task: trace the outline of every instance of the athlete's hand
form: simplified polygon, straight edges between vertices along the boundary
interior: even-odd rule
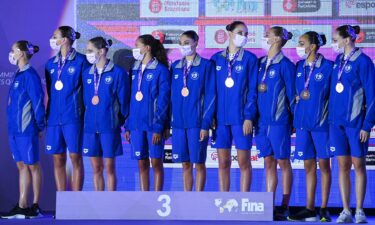
[[[161,140],[161,137],[162,135],[158,133],[153,133],[152,140],[152,144],[155,145],[159,144]]]
[[[367,142],[369,138],[369,132],[365,131],[366,130],[361,130],[360,133],[360,139],[362,143]]]
[[[246,136],[250,134],[252,134],[253,128],[253,122],[250,120],[245,120],[243,124],[243,132],[244,136]]]
[[[165,129],[163,133],[163,136],[165,140],[168,140],[170,138],[171,134],[170,133],[170,129]]]
[[[208,130],[205,130],[201,129],[200,134],[200,142],[204,141],[208,136]]]
[[[124,135],[125,139],[129,144],[130,142],[130,132],[128,131],[126,131]]]

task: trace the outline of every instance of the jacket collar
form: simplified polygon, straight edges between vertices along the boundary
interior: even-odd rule
[[[114,66],[114,63],[111,61],[110,61],[107,66],[103,72],[104,73],[112,70]],[[94,70],[95,66],[93,64],[90,69],[89,74],[94,74]]]
[[[196,54],[196,55],[193,61],[192,66],[199,66],[201,61],[201,58],[199,54]],[[183,67],[184,59],[184,58],[180,60],[176,66],[176,68],[181,68]]]
[[[155,57],[154,60],[147,68],[144,69],[156,69],[157,66],[159,62],[158,61]],[[134,70],[138,70],[139,69],[142,62],[143,61],[139,60],[135,62],[132,69]]]
[[[32,66],[28,63],[29,64],[27,64],[22,68],[17,71],[19,72],[23,72],[27,70]]]
[[[318,59],[315,65],[315,68],[319,68],[320,67],[324,57],[320,54],[318,54]],[[305,60],[304,65],[305,67],[307,63],[307,60]]]
[[[75,49],[74,48],[72,53],[67,60],[73,60],[75,58],[76,54],[77,53]],[[59,51],[55,57],[53,62],[56,63],[58,63],[58,61],[61,55]]]
[[[239,51],[240,51],[238,56],[236,60],[237,61],[242,61],[244,53],[244,49],[242,48],[240,48]],[[222,55],[225,59],[227,56],[227,49],[223,50],[221,53],[221,57]]]
[[[285,57],[282,51],[281,53],[277,55],[275,59],[273,60],[272,64],[276,64],[280,63],[281,60]],[[262,65],[264,63],[266,63],[267,57],[263,57],[261,61]]]
[[[353,62],[354,61],[362,54],[362,50],[359,48],[357,48],[357,49],[354,53],[349,60],[349,61]],[[343,59],[344,55],[345,54],[341,54],[340,59],[341,60]]]

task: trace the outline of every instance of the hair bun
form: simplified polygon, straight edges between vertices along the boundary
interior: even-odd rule
[[[75,32],[75,39],[80,39],[81,35],[79,32]]]
[[[288,31],[287,40],[288,40],[292,39],[293,35],[293,33],[289,32]]]
[[[108,39],[106,40],[108,47],[112,46],[113,42],[111,39]]]
[[[359,34],[361,29],[360,30],[360,26],[356,25],[357,26],[352,26],[355,32],[355,34]]]
[[[39,52],[40,49],[39,46],[34,45],[33,48],[33,52],[34,54]]]
[[[231,29],[231,24],[227,24],[229,25],[226,25],[226,31],[230,31]]]
[[[322,46],[326,45],[327,41],[327,39],[325,35],[326,34],[319,34],[320,37],[322,41],[321,47]]]

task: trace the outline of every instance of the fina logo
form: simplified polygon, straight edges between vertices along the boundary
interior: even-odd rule
[[[174,77],[174,79],[178,79],[179,75],[177,74],[175,74]]]
[[[191,75],[191,77],[193,80],[197,80],[199,78],[199,74],[197,72],[193,72]]]
[[[345,72],[348,73],[351,71],[352,67],[351,65],[346,65],[345,68]]]
[[[147,81],[151,81],[153,79],[153,75],[154,74],[150,73],[146,75],[146,79]]]
[[[216,70],[219,71],[221,70],[221,66],[216,66]]]
[[[87,79],[87,84],[91,84],[92,80],[93,79]]]
[[[276,73],[277,72],[273,69],[271,70],[270,70],[269,74],[269,78],[274,78]]]
[[[86,155],[87,154],[89,150],[88,148],[84,148],[83,151]]]
[[[215,200],[215,206],[219,208],[219,211],[222,215],[226,211],[229,213],[236,213],[240,211],[241,214],[255,213],[264,212],[264,203],[260,202],[252,202],[247,198],[242,198],[241,201],[241,208],[240,205],[236,199],[230,199],[225,202],[225,205],[223,199],[219,198]]]
[[[244,68],[240,65],[238,65],[235,67],[235,71],[238,73],[240,73],[243,69]]]
[[[319,82],[320,81],[324,78],[323,74],[321,73],[317,73],[315,76],[315,80]]]
[[[68,68],[68,70],[69,74],[73,75],[75,71],[75,68],[72,66]]]
[[[17,89],[19,85],[19,81],[15,81],[14,86],[15,89]]]
[[[55,70],[53,69],[51,69],[50,72],[50,74],[53,74]]]
[[[113,80],[111,76],[107,76],[105,79],[105,83],[108,84],[110,84],[112,81]]]

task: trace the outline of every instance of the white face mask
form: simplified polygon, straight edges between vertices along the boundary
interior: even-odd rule
[[[60,39],[50,39],[50,47],[54,50],[59,51],[61,47],[61,45],[57,45],[57,41]]]
[[[193,51],[191,47],[191,45],[183,45],[185,46],[180,46],[180,49],[179,47],[181,55],[184,57],[192,55]]]
[[[132,54],[135,60],[143,60],[144,56],[144,54],[141,54],[140,48],[135,48],[133,49],[132,50]]]
[[[268,44],[269,38],[265,37],[263,37],[261,43],[261,45],[262,49],[266,50],[268,52],[271,47],[271,46],[272,45]]]
[[[339,44],[337,41],[336,43],[332,43],[331,45],[334,52],[339,54],[344,53],[344,48],[343,47],[341,48],[340,49]]]
[[[235,34],[235,36],[233,40],[233,44],[237,47],[244,47],[247,43],[247,38],[246,36],[238,35],[240,34]]]
[[[91,52],[93,53],[86,53],[86,57],[87,61],[91,64],[96,64],[99,58],[97,58],[95,52]]]
[[[308,58],[308,54],[306,52],[304,47],[296,47],[296,52],[299,57],[303,59],[304,59]]]
[[[11,52],[9,54],[8,60],[9,58],[9,62],[13,65],[17,65],[18,59],[15,58],[15,53]]]

